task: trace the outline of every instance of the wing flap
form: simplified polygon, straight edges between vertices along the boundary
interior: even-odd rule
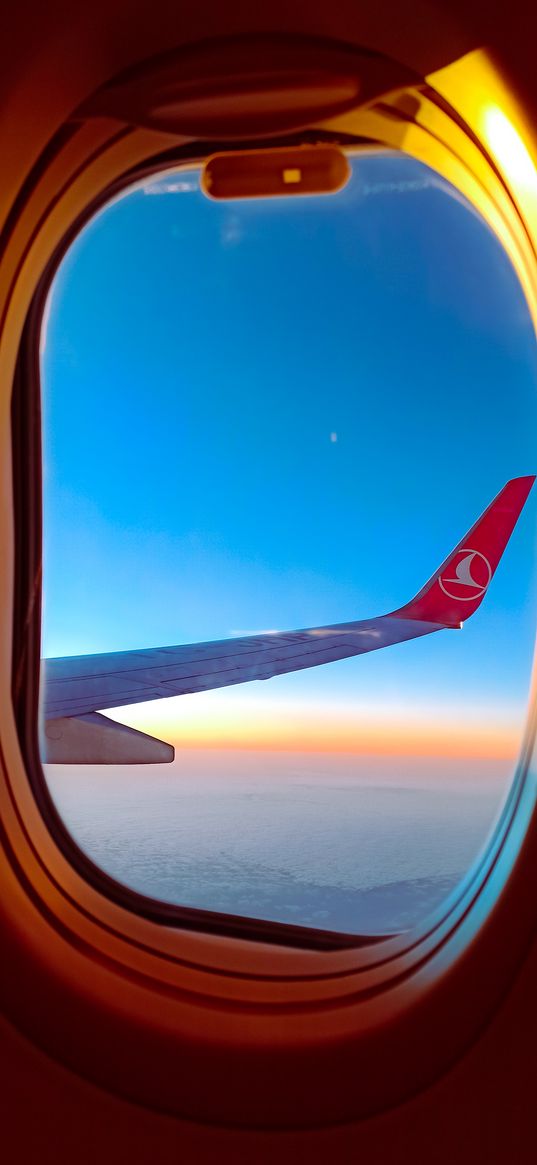
[[[137,764],[164,763],[173,761],[175,753],[173,746],[140,731],[114,721],[98,713],[93,712],[86,715],[45,719],[41,733],[40,748],[41,759],[46,763],[99,765],[104,764]]]

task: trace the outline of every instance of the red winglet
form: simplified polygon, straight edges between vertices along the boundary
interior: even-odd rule
[[[520,514],[535,480],[535,475],[513,479],[508,482],[437,571],[410,603],[392,613],[396,617],[439,623],[446,626],[457,626],[475,612],[483,599]]]

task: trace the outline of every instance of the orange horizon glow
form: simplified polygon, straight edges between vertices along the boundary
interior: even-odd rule
[[[352,733],[336,738],[320,729],[303,736],[291,730],[284,732],[279,728],[272,733],[246,732],[229,727],[225,731],[216,729],[202,736],[186,730],[179,734],[175,732],[168,735],[167,742],[178,748],[246,750],[272,752],[323,753],[335,755],[361,755],[435,757],[469,759],[509,760],[516,756],[518,741],[508,734],[461,734],[455,741],[452,735],[434,733],[410,734],[386,737],[361,732],[358,740]],[[152,735],[157,735],[149,726],[146,730]]]
[[[164,739],[178,748],[239,750],[391,756],[505,760],[514,760],[520,747],[521,727],[514,719],[487,721],[481,710],[443,709],[440,715],[432,709],[362,707],[357,709],[340,705],[306,705],[300,702],[268,702],[215,691],[192,696],[112,710],[106,714],[132,727]]]

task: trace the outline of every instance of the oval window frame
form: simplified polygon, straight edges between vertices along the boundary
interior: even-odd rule
[[[270,942],[162,927],[162,922],[135,913],[88,882],[67,857],[45,821],[32,784],[35,755],[36,662],[24,633],[16,651],[20,665],[19,734],[14,719],[4,733],[2,765],[6,796],[3,822],[12,896],[7,896],[9,966],[2,969],[2,992],[15,1021],[50,1052],[120,1094],[156,1108],[197,1119],[260,1127],[304,1127],[372,1115],[418,1090],[447,1067],[474,1038],[511,981],[534,928],[536,909],[522,894],[537,851],[535,780],[530,764],[534,741],[534,716],[530,717],[517,773],[497,829],[480,862],[431,925],[376,945],[338,951],[300,950]],[[7,309],[8,337],[2,368],[31,390],[46,281],[74,234],[118,183],[126,185],[147,166],[160,171],[170,138],[96,118],[60,136],[29,190],[7,250],[14,274]],[[511,255],[535,319],[536,264],[522,207],[492,158],[456,116],[428,95],[406,92],[417,105],[409,116],[399,93],[390,107],[348,113],[323,127],[327,132],[360,133],[369,143],[402,147],[450,179],[486,215]],[[35,519],[35,481],[23,484],[19,449],[18,525],[6,532],[6,546],[18,535],[19,583],[26,572],[25,599],[16,616],[24,625],[35,583],[36,564],[28,545]],[[41,969],[41,988],[49,1007],[32,1008],[28,982],[29,956]],[[113,1053],[104,1065],[97,1036],[105,1024]],[[270,1070],[274,1082],[264,1096],[262,1085]],[[495,76],[485,61],[490,85]],[[468,149],[461,159],[461,139]]]

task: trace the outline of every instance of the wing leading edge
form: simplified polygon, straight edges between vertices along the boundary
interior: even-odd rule
[[[414,599],[394,612],[373,619],[203,643],[44,660],[42,676],[43,733],[42,759],[76,763],[137,763],[130,729],[128,760],[121,760],[125,737],[119,738],[120,726],[109,720],[108,742],[101,747],[94,713],[104,709],[260,680],[362,654],[448,628],[458,627],[479,608],[536,477],[511,479]],[[172,748],[141,733],[143,738],[140,762],[174,759]]]

